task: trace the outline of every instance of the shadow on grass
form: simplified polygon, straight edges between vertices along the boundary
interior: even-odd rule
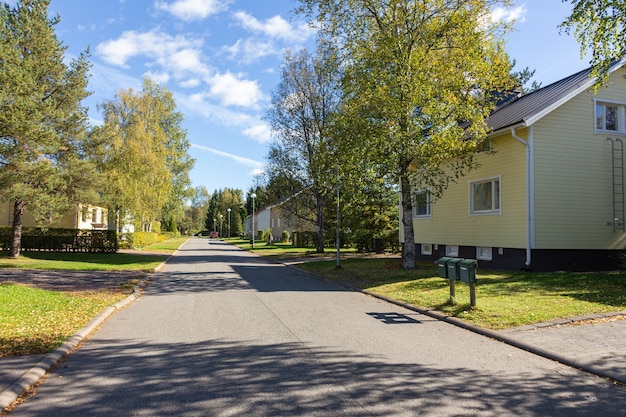
[[[151,264],[162,262],[169,256],[165,254],[125,253],[93,253],[71,252],[55,252],[35,251],[23,252],[21,257],[17,259],[9,259],[7,251],[0,251],[0,268],[37,268],[38,260],[45,266],[45,262],[52,262],[83,263],[102,266],[102,270],[108,267],[116,267],[121,270],[124,266],[136,266],[142,264]]]

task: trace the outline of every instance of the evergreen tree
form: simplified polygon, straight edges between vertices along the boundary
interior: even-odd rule
[[[87,91],[89,64],[87,51],[66,65],[64,58],[66,48],[56,37],[54,27],[60,22],[60,16],[48,17],[49,0],[21,0],[14,8],[4,3],[0,8],[0,86],[0,190],[3,198],[12,202],[14,209],[10,250],[10,257],[19,257],[21,249],[21,238],[24,208],[28,207],[39,223],[52,220],[82,200],[89,198],[94,170],[85,157],[87,114],[80,102],[89,95]]]

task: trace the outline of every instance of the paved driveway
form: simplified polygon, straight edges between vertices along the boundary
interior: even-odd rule
[[[624,415],[626,391],[623,387],[510,346],[365,295],[344,290],[286,266],[271,263],[221,242],[193,239],[188,241],[162,272],[156,275],[142,298],[109,319],[93,337],[39,387],[36,395],[10,412],[10,416],[418,416],[613,416]]]

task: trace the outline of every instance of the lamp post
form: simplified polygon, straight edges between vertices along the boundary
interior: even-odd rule
[[[256,247],[255,246],[255,202],[256,194],[254,193],[251,194],[252,200],[252,209],[253,207],[252,216],[252,248]]]
[[[222,236],[223,224],[223,215],[221,214],[219,214],[220,222],[220,237]]]
[[[214,226],[213,230],[215,233],[216,229],[216,220],[214,217],[213,222],[214,220]]]
[[[231,208],[229,208],[227,209],[228,215],[228,237],[230,240],[231,236],[231,225],[230,220]]]

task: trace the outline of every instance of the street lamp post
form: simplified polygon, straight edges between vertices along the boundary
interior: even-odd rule
[[[215,233],[216,229],[216,220],[214,217],[213,222],[214,220],[214,226],[213,230]]]
[[[230,220],[231,208],[229,208],[227,209],[228,215],[228,237],[230,240],[231,236],[231,225]]]
[[[256,194],[254,193],[251,194],[252,200],[252,209],[253,207],[252,216],[252,248],[256,247],[255,246],[255,202]]]
[[[220,237],[222,236],[223,226],[223,215],[221,214],[219,214],[220,222]]]

